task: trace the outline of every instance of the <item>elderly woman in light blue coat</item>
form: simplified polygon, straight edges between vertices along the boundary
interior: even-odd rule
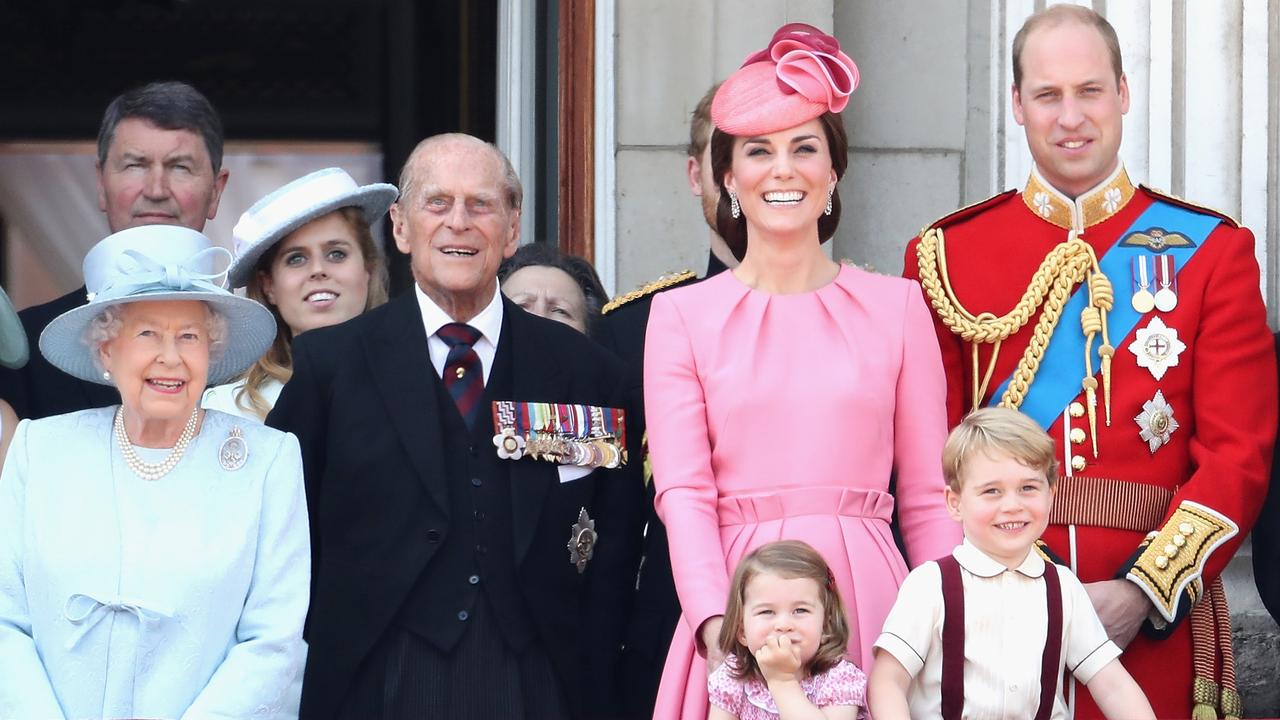
[[[114,384],[121,391],[121,405],[20,423],[0,483],[0,718],[148,717],[284,717],[297,712],[290,684],[300,669],[302,627],[308,604],[309,547],[299,448],[293,436],[198,406],[205,385],[238,375],[263,352],[275,334],[274,320],[265,308],[223,290],[214,266],[230,258],[200,233],[180,227],[147,226],[118,232],[97,244],[83,264],[91,302],[56,318],[40,337],[40,350],[56,367],[83,379]]]

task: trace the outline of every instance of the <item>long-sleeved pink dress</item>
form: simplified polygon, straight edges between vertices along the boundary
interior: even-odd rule
[[[655,718],[704,719],[708,711],[706,663],[695,647],[695,633],[705,620],[724,613],[730,578],[740,558],[759,545],[781,539],[803,539],[821,552],[832,568],[850,620],[850,658],[869,669],[872,647],[908,569],[892,538],[890,524],[896,499],[901,530],[912,566],[948,554],[961,539],[960,527],[945,512],[940,455],[946,432],[944,376],[930,315],[914,282],[843,266],[834,281],[816,291],[778,296],[747,288],[731,271],[654,298],[646,337],[645,396],[649,446],[657,492],[657,509],[667,528],[674,577],[683,612],[665,665]],[[896,474],[895,494],[889,494],[890,474]]]

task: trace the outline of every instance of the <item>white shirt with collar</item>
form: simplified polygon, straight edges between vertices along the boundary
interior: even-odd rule
[[[484,382],[488,382],[496,353],[503,319],[503,304],[497,283],[495,279],[491,300],[477,315],[465,323],[483,334],[473,346],[481,362]],[[421,290],[415,281],[414,287],[428,340],[429,357],[438,377],[442,377],[449,349],[448,345],[436,334],[444,325],[456,322]]]
[[[1016,569],[1010,569],[981,551],[967,540],[952,552],[961,567],[965,609],[964,719],[1033,718],[1039,705],[1041,660],[1048,626],[1044,559],[1033,549]],[[911,718],[941,718],[942,630],[945,611],[938,563],[926,562],[911,572],[904,582],[874,647],[895,657],[913,678],[908,694]],[[1086,683],[1102,668],[1121,654],[1121,649],[1109,640],[1079,579],[1066,567],[1057,566],[1063,603],[1063,654],[1066,668],[1082,683]],[[1059,686],[1051,718],[1057,720],[1071,717]]]

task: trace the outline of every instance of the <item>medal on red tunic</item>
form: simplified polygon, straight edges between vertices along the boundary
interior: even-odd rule
[[[1161,380],[1169,368],[1178,365],[1180,353],[1186,349],[1185,344],[1179,340],[1177,330],[1169,327],[1158,317],[1153,317],[1146,327],[1137,329],[1135,338],[1127,348],[1136,356],[1138,365],[1149,370],[1156,380]]]
[[[1155,298],[1151,290],[1152,284],[1152,269],[1148,263],[1149,259],[1146,255],[1137,255],[1132,258],[1132,280],[1134,287],[1131,303],[1135,311],[1144,315],[1155,308]]]
[[[1174,409],[1165,399],[1161,391],[1157,390],[1153,399],[1144,402],[1142,412],[1134,418],[1140,429],[1140,438],[1147,443],[1150,451],[1153,455],[1158,448],[1169,442],[1171,434],[1179,428],[1179,424],[1174,417]]]
[[[1156,267],[1155,278],[1157,289],[1154,298],[1155,307],[1162,312],[1170,312],[1177,306],[1176,264],[1174,256],[1162,254],[1154,258]]]

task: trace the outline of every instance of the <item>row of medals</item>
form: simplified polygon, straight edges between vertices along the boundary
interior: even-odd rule
[[[626,460],[626,449],[619,446],[615,437],[609,435],[592,438],[573,439],[545,433],[530,433],[527,438],[524,453],[536,459],[548,460],[562,464],[569,464],[581,467],[594,467],[617,468]]]
[[[1174,258],[1168,255],[1143,253],[1133,258],[1132,277],[1134,290],[1131,299],[1132,309],[1143,315],[1156,311],[1167,313],[1177,306],[1178,299],[1175,282],[1176,266]],[[1157,381],[1161,380],[1168,369],[1178,364],[1180,353],[1187,347],[1178,338],[1177,330],[1167,326],[1159,316],[1153,316],[1146,326],[1138,329],[1135,340],[1127,347],[1136,356],[1138,365],[1148,370]],[[1178,425],[1173,415],[1173,409],[1166,401],[1161,391],[1157,389],[1154,398],[1143,403],[1143,411],[1134,418],[1140,429],[1140,438],[1146,442],[1152,454],[1167,441]]]

